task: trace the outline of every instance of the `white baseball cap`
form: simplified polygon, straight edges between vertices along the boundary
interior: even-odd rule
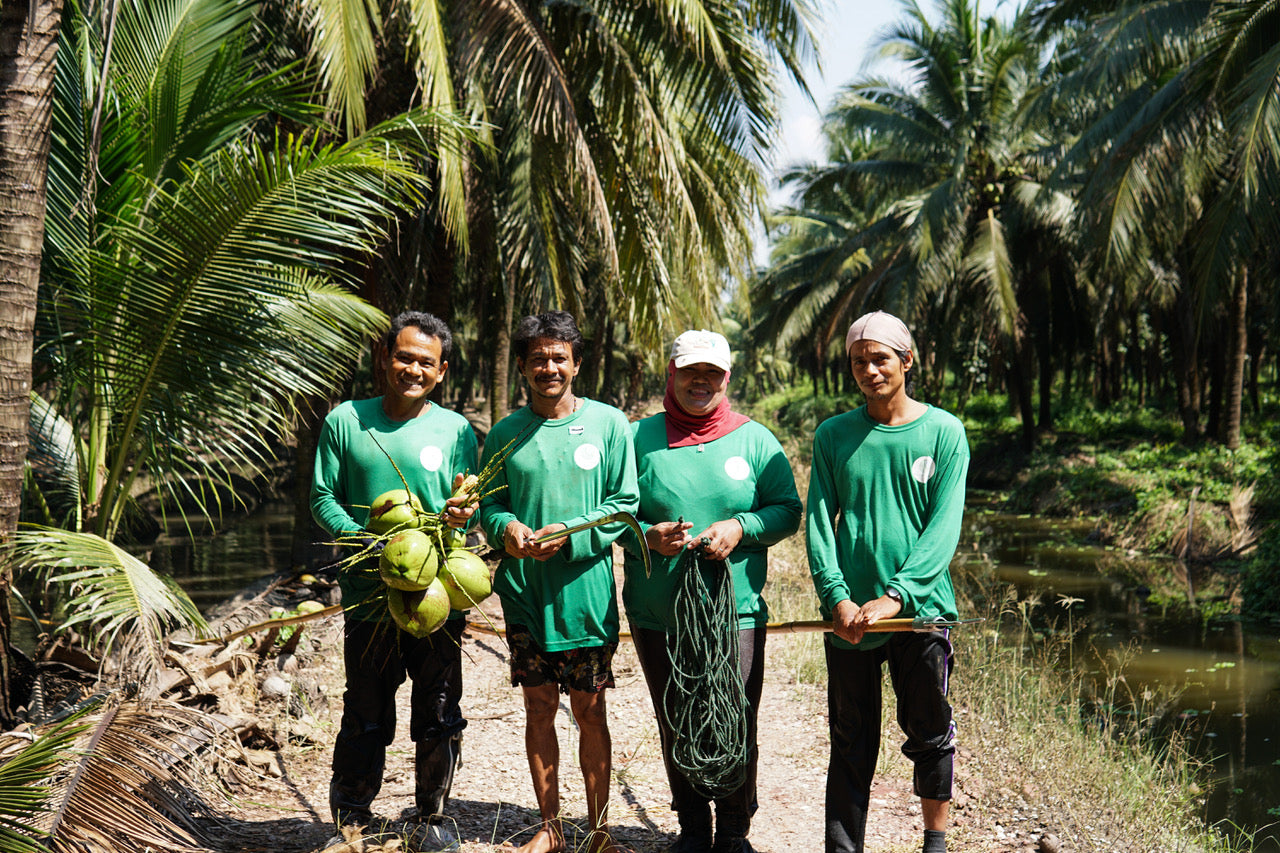
[[[671,351],[671,358],[676,368],[680,368],[697,363],[706,363],[714,365],[728,372],[731,368],[731,355],[728,343],[725,337],[718,333],[706,330],[689,330],[678,336],[673,343]]]

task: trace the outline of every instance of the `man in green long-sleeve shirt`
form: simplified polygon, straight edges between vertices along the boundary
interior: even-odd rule
[[[826,793],[826,853],[863,853],[866,813],[879,745],[882,664],[887,662],[898,703],[898,719],[907,737],[902,751],[914,764],[914,790],[921,799],[925,828],[924,853],[943,853],[953,778],[954,726],[947,693],[952,651],[946,631],[915,633],[866,633],[878,621],[896,616],[957,618],[949,567],[960,536],[969,453],[963,426],[955,417],[910,397],[909,372],[914,365],[913,341],[905,325],[893,315],[875,311],[854,321],[845,340],[853,376],[867,401],[864,407],[828,419],[815,431],[807,513],[807,542],[811,573],[824,616],[832,619],[834,632],[826,635],[831,752]]]
[[[426,824],[417,840],[430,849],[451,849],[457,842],[442,824],[466,722],[460,708],[462,685],[460,639],[465,623],[462,612],[454,612],[444,628],[421,639],[400,630],[388,614],[373,559],[345,569],[338,575],[344,609],[344,660],[346,684],[342,718],[333,753],[330,808],[337,824],[368,824],[373,821],[371,806],[381,787],[387,747],[393,740],[396,721],[396,692],[407,676],[412,682],[410,735],[415,744],[415,798],[419,819]],[[378,366],[387,384],[383,396],[342,403],[326,417],[317,448],[311,499],[312,516],[334,538],[364,535],[371,503],[382,493],[407,486],[428,511],[447,509],[445,518],[450,527],[465,527],[474,510],[450,494],[464,473],[477,467],[478,441],[467,419],[432,402],[428,396],[447,372],[452,336],[446,324],[430,313],[406,312],[394,318],[378,354]]]
[[[614,684],[611,662],[618,640],[619,620],[613,571],[612,542],[627,529],[618,522],[539,542],[542,537],[622,511],[634,513],[638,501],[630,425],[618,409],[577,396],[573,389],[585,342],[572,316],[560,310],[523,318],[512,339],[518,367],[528,386],[529,404],[496,424],[485,440],[484,462],[503,452],[507,454],[491,486],[496,490],[480,504],[480,518],[490,542],[507,552],[496,573],[494,588],[501,599],[509,644],[512,683],[522,688],[526,712],[525,744],[542,823],[532,839],[520,848],[521,853],[556,853],[565,849],[558,784],[559,747],[555,725],[560,692],[566,692],[579,733],[579,761],[584,779],[591,832],[585,848],[588,853],[618,853],[606,825],[612,756],[604,690]]]

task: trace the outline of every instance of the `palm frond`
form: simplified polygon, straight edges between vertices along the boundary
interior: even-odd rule
[[[1015,292],[1012,266],[1002,224],[993,211],[989,210],[984,220],[979,223],[972,246],[965,259],[964,271],[982,285],[992,316],[998,320],[1001,329],[1006,336],[1013,337],[1016,333],[1020,310]]]
[[[48,811],[36,825],[52,838],[55,850],[163,850],[175,853],[206,853],[210,850],[243,849],[244,838],[237,825],[214,810],[198,792],[209,790],[207,776],[202,783],[195,759],[221,735],[213,720],[197,711],[170,704],[143,705],[109,698],[83,719],[77,745],[78,758],[61,766],[49,781]]]
[[[38,497],[45,507],[47,523],[78,530],[82,476],[77,438],[72,424],[60,415],[50,403],[38,394],[32,393],[28,430],[29,447],[26,462],[38,487]]]
[[[319,60],[323,84],[330,110],[340,119],[348,137],[352,138],[363,132],[366,126],[365,91],[377,68],[376,40],[381,27],[381,17],[377,3],[372,0],[304,0],[313,37],[313,49]]]
[[[96,308],[91,308],[100,369],[108,370],[117,396],[119,424],[106,489],[111,514],[102,530],[111,531],[120,519],[119,495],[127,492],[126,473],[155,466],[154,475],[174,470],[172,459],[201,456],[260,464],[240,443],[244,436],[258,436],[257,447],[284,422],[279,403],[298,393],[320,393],[334,382],[346,364],[333,359],[261,361],[284,341],[305,337],[340,343],[336,356],[358,348],[366,328],[343,328],[318,312],[281,311],[287,301],[308,299],[288,270],[303,266],[327,277],[339,273],[352,249],[370,251],[384,232],[389,209],[416,201],[423,180],[397,160],[387,138],[362,138],[344,146],[320,148],[298,139],[284,140],[272,151],[252,146],[221,154],[190,175],[174,195],[157,189],[151,221],[115,230],[116,252],[98,259]],[[298,327],[284,327],[284,320],[302,321]]]
[[[73,746],[89,726],[82,718],[86,712],[82,711],[54,724],[35,730],[9,732],[0,736],[0,847],[8,853],[49,853],[47,830],[41,828],[41,823],[50,808],[53,791],[50,781],[73,755]]]
[[[62,629],[80,629],[87,633],[95,650],[106,656],[114,652],[137,652],[121,656],[138,671],[123,674],[123,678],[136,677],[148,682],[163,663],[163,639],[178,628],[203,634],[208,629],[204,619],[187,595],[171,580],[158,575],[136,557],[116,545],[95,535],[41,527],[25,527],[16,532],[7,551],[17,570],[31,573],[68,589],[67,614]]]

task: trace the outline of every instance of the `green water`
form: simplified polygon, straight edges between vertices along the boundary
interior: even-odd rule
[[[1250,625],[1234,619],[1203,620],[1183,612],[1176,616],[1148,603],[1148,592],[1118,580],[1135,561],[1152,560],[1087,542],[1090,526],[977,510],[968,513],[963,545],[969,562],[983,561],[1002,583],[1015,586],[1019,598],[1037,600],[1033,621],[1045,630],[1071,629],[1075,636],[1071,660],[1092,679],[1099,694],[1113,695],[1108,686],[1122,682],[1124,694],[1147,698],[1146,710],[1159,712],[1154,730],[1165,735],[1175,731],[1188,742],[1198,757],[1210,763],[1214,782],[1207,798],[1205,820],[1253,833],[1258,851],[1280,851],[1280,790],[1280,634],[1271,626]],[[1167,572],[1173,565],[1157,566]]]

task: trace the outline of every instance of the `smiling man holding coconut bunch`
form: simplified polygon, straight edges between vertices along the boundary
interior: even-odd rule
[[[407,632],[390,619],[374,556],[343,568],[338,575],[344,609],[344,657],[346,680],[342,720],[334,749],[329,808],[337,826],[368,825],[374,820],[371,805],[381,787],[387,746],[394,740],[396,692],[407,676],[412,682],[410,736],[415,744],[415,819],[423,825],[414,839],[422,850],[455,850],[458,842],[444,825],[444,809],[459,757],[464,719],[460,709],[462,682],[460,637],[466,623],[461,612],[453,611],[443,629],[421,638]],[[451,498],[466,472],[476,470],[478,450],[476,435],[464,417],[432,403],[428,398],[447,371],[453,336],[445,323],[431,314],[409,311],[394,318],[377,357],[377,369],[385,379],[386,391],[381,397],[342,403],[326,417],[317,450],[310,507],[317,522],[334,538],[351,541],[377,527],[369,518],[377,497],[404,487],[428,509],[443,510],[442,521],[454,530],[467,526],[475,508],[463,498]]]

